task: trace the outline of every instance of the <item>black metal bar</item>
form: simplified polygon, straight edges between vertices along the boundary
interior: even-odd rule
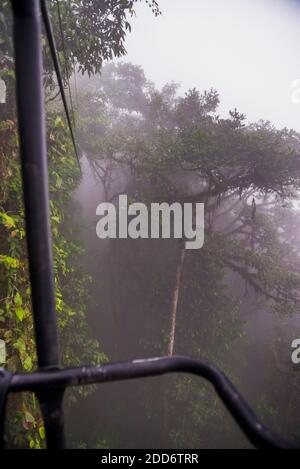
[[[217,393],[234,419],[251,442],[258,448],[267,448],[290,449],[295,447],[274,434],[262,424],[248,404],[225,375],[215,367],[202,361],[185,357],[176,356],[136,360],[125,362],[86,367],[45,372],[37,372],[29,374],[14,374],[9,388],[11,392],[29,391],[40,392],[49,387],[63,389],[68,386],[74,386],[86,384],[100,383],[161,375],[174,372],[188,372],[207,379],[214,387]]]
[[[54,449],[65,449],[64,432],[64,412],[63,408],[64,392],[65,389],[60,387],[54,387],[50,385],[46,388],[42,390],[37,390],[36,392],[40,405],[45,425],[47,441],[47,448]]]
[[[56,320],[50,226],[46,142],[45,127],[44,104],[42,81],[43,75],[41,41],[41,23],[40,4],[39,0],[12,0],[14,23],[14,39],[19,132],[20,136],[21,160],[25,209],[25,216],[32,299],[38,362],[40,368],[57,368],[59,364],[58,338]],[[47,441],[51,447],[51,437],[49,443],[47,430],[51,425],[51,414],[47,413],[45,419]],[[59,425],[56,430],[60,440],[60,446],[63,446],[64,436],[63,425]],[[57,397],[49,393],[49,406],[51,400],[56,401]]]
[[[9,385],[12,377],[12,373],[7,370],[3,368],[0,368],[0,449],[4,448],[6,443],[5,436],[5,417],[7,397],[9,388]]]

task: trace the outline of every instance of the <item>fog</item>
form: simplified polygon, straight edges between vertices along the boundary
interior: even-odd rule
[[[300,54],[298,45],[300,41],[300,6],[297,0],[230,0],[226,1],[218,0],[161,0],[160,5],[163,15],[154,20],[147,5],[140,4],[137,9],[137,14],[132,30],[126,41],[127,54],[126,60],[142,65],[148,77],[160,86],[169,81],[179,82],[184,90],[195,87],[202,90],[214,87],[220,92],[221,102],[221,111],[223,115],[235,107],[253,121],[263,118],[271,121],[278,127],[288,126],[300,131],[300,103],[296,104],[292,102],[293,81],[300,78]]]
[[[234,107],[247,116],[248,122],[268,120],[276,127],[287,127],[299,130],[300,104],[292,97],[300,74],[299,37],[300,9],[298,2],[275,0],[230,0],[225,2],[221,0],[160,0],[162,16],[154,19],[147,5],[139,4],[131,32],[126,41],[127,55],[125,61],[141,66],[147,78],[160,90],[168,82],[181,83],[176,92],[180,97],[190,88],[207,89],[214,88],[219,92],[220,102],[218,113],[225,118]],[[200,302],[199,316],[192,316],[192,305],[202,297],[201,283],[195,288],[187,267],[192,268],[194,255],[189,254],[185,262],[185,285],[181,293],[177,314],[176,353],[208,358],[233,376],[239,388],[263,420],[286,436],[297,440],[299,436],[295,407],[298,375],[290,362],[290,344],[300,328],[299,314],[274,315],[264,298],[235,272],[230,272],[223,287],[230,298],[238,303],[237,309],[226,318],[212,319],[203,312],[207,308]],[[116,360],[165,354],[166,309],[169,304],[168,294],[173,281],[175,248],[171,241],[168,246],[161,241],[100,240],[95,237],[95,206],[114,193],[130,193],[130,173],[117,165],[114,187],[105,195],[90,166],[88,153],[83,165],[84,177],[75,197],[81,207],[84,223],[80,232],[86,248],[82,261],[93,280],[88,316],[93,332],[110,358]],[[215,398],[210,387],[195,378],[172,377],[109,385],[98,390],[69,419],[70,434],[74,440],[84,440],[91,447],[99,440],[111,447],[231,447],[251,447],[222,406]],[[172,180],[178,190],[193,193],[199,186],[199,175],[179,173]],[[225,217],[215,212],[214,231],[221,232],[235,223],[229,200]],[[226,340],[238,330],[236,337],[229,346]],[[262,199],[262,214],[270,211]],[[205,285],[203,272],[194,271]],[[251,198],[246,198],[246,210],[251,204]],[[208,314],[217,316],[218,312],[213,309]],[[166,403],[166,388],[170,394]],[[295,234],[299,248],[297,228]],[[204,266],[206,248],[204,243]],[[222,324],[217,332],[217,323]]]
[[[81,175],[74,157],[73,148],[51,64],[45,79],[51,213],[56,295],[62,362],[64,366],[79,366],[162,356],[184,355],[211,363],[225,373],[245,398],[261,420],[275,432],[300,446],[300,366],[291,360],[292,342],[300,333],[300,213],[298,209],[300,180],[300,2],[289,0],[158,0],[162,15],[155,18],[146,2],[136,2],[136,17],[129,18],[133,32],[126,31],[126,56],[103,63],[100,74],[82,74],[77,60],[85,63],[85,57],[75,58],[73,72],[64,76],[80,155]],[[67,389],[65,403],[68,446],[76,448],[187,448],[253,448],[212,388],[205,380],[183,373],[161,377],[103,384],[79,391]],[[28,371],[35,366],[35,353],[25,257],[21,182],[16,169],[16,110],[10,111],[7,98],[4,131],[8,133],[3,170],[8,186],[0,186],[0,221],[9,234],[2,237],[1,260],[10,268],[9,287],[18,294],[7,294],[4,274],[1,278],[1,296],[7,311],[15,311],[14,322],[2,320],[4,338],[8,328],[8,364],[15,370]],[[97,235],[97,206],[102,202],[114,203],[117,211],[119,194],[127,195],[129,203],[157,203],[204,204],[204,246],[200,249],[186,250],[185,238],[151,239],[141,236],[136,239],[100,239]],[[42,426],[35,401],[11,402],[11,435],[18,421],[17,437],[9,437],[11,446],[44,445],[35,420]],[[22,285],[15,271],[18,265],[14,255],[22,257]],[[15,89],[8,80],[8,99]],[[59,2],[69,8],[73,2]]]

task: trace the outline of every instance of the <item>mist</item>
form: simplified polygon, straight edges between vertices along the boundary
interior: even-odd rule
[[[300,221],[299,202],[300,176],[300,3],[295,0],[170,0],[127,2],[102,2],[102,11],[96,2],[49,2],[59,62],[70,115],[67,119],[47,42],[42,40],[47,155],[53,259],[54,291],[60,348],[60,367],[83,367],[148,358],[184,356],[212,364],[225,373],[264,424],[297,447],[300,443],[300,365],[292,359],[293,343],[300,336]],[[68,448],[124,449],[145,448],[157,449],[254,448],[207,381],[181,372],[174,374],[67,389],[64,402]],[[19,151],[13,58],[11,10],[6,5],[5,16],[8,27],[0,31],[1,66],[6,99],[0,99],[0,226],[0,338],[7,352],[1,364],[14,372],[31,373],[38,367],[31,299]],[[111,203],[118,214],[120,195],[125,195],[129,206],[143,206],[151,218],[151,203],[169,208],[170,236],[161,236],[161,218],[157,223],[159,236],[141,236],[97,236],[100,203]],[[45,448],[45,428],[36,396],[9,397],[7,435],[11,448]],[[175,214],[170,207],[204,206],[204,228],[191,208],[190,230],[199,242],[196,249],[187,249],[189,237],[184,230],[176,237]],[[142,226],[136,222],[136,234]]]
[[[299,104],[292,100],[296,80],[300,75],[297,45],[300,39],[299,21],[300,11],[298,2],[266,1],[245,2],[237,0],[228,2],[214,1],[189,1],[184,7],[179,0],[165,0],[161,2],[162,16],[154,19],[146,5],[139,4],[131,33],[126,40],[126,61],[139,65],[156,88],[162,89],[166,83],[180,83],[175,95],[182,96],[189,88],[218,89],[220,99],[219,114],[224,118],[235,108],[244,113],[248,122],[263,120],[269,121],[277,127],[290,127],[299,131]],[[299,314],[281,316],[273,313],[263,295],[243,281],[237,273],[230,273],[226,281],[226,292],[239,303],[234,317],[216,338],[205,317],[196,323],[189,319],[183,301],[194,302],[200,293],[183,293],[178,306],[177,337],[182,337],[184,343],[176,345],[176,353],[193,356],[199,352],[203,357],[208,356],[234,376],[241,390],[259,415],[263,415],[264,421],[290,438],[298,438],[297,417],[293,415],[295,390],[298,377],[290,363],[290,343],[300,325]],[[100,243],[92,232],[95,222],[95,206],[106,199],[87,168],[76,196],[86,218],[86,253],[83,257],[83,262],[93,278],[97,278],[92,294],[93,300],[98,306],[91,309],[89,316],[94,333],[108,354],[116,360],[164,354],[164,348],[156,343],[166,327],[163,311],[169,307],[167,298],[151,289],[151,280],[155,275],[164,280],[167,290],[173,283],[161,265],[174,266],[174,245],[167,248],[163,241],[130,241],[112,240]],[[250,447],[236,425],[213,397],[211,388],[193,378],[188,380],[169,377],[119,385],[109,385],[96,393],[83,407],[79,415],[89,415],[88,426],[81,428],[80,437],[89,432],[92,414],[96,433],[98,428],[101,435],[109,434],[116,447],[178,447]],[[181,398],[170,397],[168,423],[178,433],[170,434],[165,430],[164,387],[171,388],[185,389]],[[204,406],[201,419],[205,421],[205,429],[198,433],[192,422],[179,426],[195,405]],[[197,176],[182,173],[173,178],[177,187],[185,188],[192,193],[199,182]],[[130,178],[122,166],[117,167],[119,180],[107,196],[127,191]],[[198,351],[183,339],[189,332],[200,329],[207,332],[207,339],[202,335],[198,342]],[[231,346],[226,346],[226,328],[242,328]],[[108,270],[111,276],[113,300],[109,300],[99,286],[103,280],[106,293],[110,287],[107,280]],[[217,221],[217,230],[221,230],[234,212],[230,212]],[[76,419],[73,415],[70,425],[77,429]],[[225,349],[220,352],[218,343],[224,343]],[[123,271],[127,281],[121,279]],[[130,288],[137,282],[138,288]],[[218,423],[221,414],[222,426]]]
[[[236,108],[245,114],[250,121],[269,120],[275,125],[281,127],[287,126],[299,130],[300,104],[292,101],[293,81],[300,78],[300,59],[297,45],[300,39],[299,23],[300,6],[298,1],[270,0],[255,0],[250,2],[241,0],[221,1],[189,0],[183,4],[182,0],[162,0],[160,4],[163,15],[154,21],[148,8],[143,4],[138,6],[131,34],[127,36],[126,45],[127,52],[126,60],[141,65],[149,78],[159,86],[171,81],[180,82],[182,91],[194,87],[201,89],[216,88],[221,96],[221,114],[226,115],[230,109]]]

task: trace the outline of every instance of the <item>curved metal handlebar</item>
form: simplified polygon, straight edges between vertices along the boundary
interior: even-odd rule
[[[226,376],[216,367],[208,363],[199,360],[181,356],[165,357],[142,359],[124,362],[69,369],[59,369],[44,371],[39,371],[28,374],[14,374],[9,385],[9,392],[32,391],[39,392],[51,388],[60,388],[64,390],[66,387],[87,384],[101,383],[167,374],[167,373],[182,372],[190,373],[204,378],[213,385],[218,395],[243,432],[255,447],[264,448],[291,449],[295,447],[278,436],[262,424],[249,405]]]

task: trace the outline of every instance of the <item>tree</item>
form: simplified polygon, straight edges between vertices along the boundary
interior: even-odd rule
[[[30,291],[25,241],[24,213],[20,170],[18,156],[18,143],[14,92],[15,84],[12,32],[12,19],[9,0],[1,4],[0,21],[0,77],[6,84],[6,101],[0,104],[0,130],[1,134],[0,157],[0,291],[1,295],[0,314],[0,335],[4,338],[7,349],[7,366],[13,371],[31,371],[36,365],[36,358],[30,298]],[[59,105],[52,102],[57,93],[51,58],[45,37],[43,37],[44,69],[44,84],[47,104],[47,141],[49,153],[49,168],[51,223],[53,240],[56,305],[62,349],[62,362],[66,365],[77,365],[85,363],[101,363],[107,357],[100,349],[99,343],[93,338],[86,321],[87,285],[90,279],[80,268],[80,257],[82,250],[76,239],[74,222],[69,216],[70,200],[73,192],[80,182],[80,175],[74,157],[69,133]],[[108,0],[104,1],[50,1],[49,6],[65,86],[75,69],[90,75],[99,72],[104,60],[125,54],[124,42],[126,31],[131,30],[128,18],[134,14],[134,1]],[[35,397],[26,395],[10,401],[10,425],[14,434],[12,445],[39,448],[43,443],[45,434]],[[155,1],[149,1],[154,14],[160,14]],[[78,393],[73,393],[68,402],[78,398]]]
[[[131,30],[130,19],[135,13],[134,6],[140,0],[104,0],[88,1],[76,0],[71,2],[67,0],[52,0],[48,2],[50,15],[64,82],[66,86],[75,69],[90,76],[100,72],[104,61],[120,57],[126,54],[125,43],[126,34]],[[1,71],[0,78],[5,81],[7,93],[6,105],[1,104],[1,115],[5,113],[7,117],[12,116],[14,112],[13,104],[14,100],[14,58],[12,35],[12,14],[9,0],[4,0],[1,5],[0,22],[0,67]],[[57,93],[57,87],[53,72],[53,64],[45,36],[43,40],[44,60],[44,80],[46,93],[51,100]],[[161,14],[156,0],[145,0],[156,17]]]
[[[204,202],[206,215],[205,245],[199,252],[183,252],[181,244],[172,240],[156,251],[152,245],[151,255],[141,239],[143,259],[135,257],[135,269],[146,271],[147,290],[154,295],[142,308],[144,320],[152,328],[146,312],[151,309],[164,333],[157,332],[156,347],[162,353],[186,353],[210,359],[232,373],[230,363],[224,360],[224,355],[243,335],[243,328],[237,314],[247,300],[260,297],[262,309],[271,308],[282,315],[296,311],[299,304],[299,255],[284,236],[280,236],[274,217],[274,209],[284,206],[298,194],[300,159],[299,133],[286,129],[277,130],[270,123],[261,121],[255,124],[247,124],[244,116],[234,109],[227,118],[221,118],[217,113],[219,98],[215,89],[202,93],[193,88],[180,98],[177,87],[174,83],[167,85],[160,91],[147,81],[139,67],[120,64],[104,69],[103,78],[95,81],[92,97],[95,115],[97,102],[102,103],[97,117],[102,119],[101,132],[97,132],[93,151],[87,153],[92,169],[99,164],[116,164],[127,169],[130,174],[126,190],[132,200],[151,202]],[[130,279],[126,285],[135,301],[135,309],[139,309],[139,290],[144,288],[138,278],[133,288],[129,270],[134,252],[127,243],[124,252],[124,276]],[[184,400],[190,395],[198,396],[204,391],[192,386],[189,392],[181,394]],[[164,263],[164,273],[153,268],[155,255],[159,256],[159,263]],[[194,419],[198,420],[206,408],[199,406],[193,410]],[[81,129],[83,138],[92,130],[87,121],[87,127]],[[178,387],[175,383],[169,395],[178,395]],[[179,423],[171,410],[174,426],[178,429]],[[209,417],[209,413],[202,417],[203,426]],[[207,393],[208,402],[213,402],[213,397]],[[155,303],[158,295],[161,299],[159,306]],[[172,434],[176,439],[178,435],[173,427]],[[122,304],[130,301],[122,296]]]
[[[110,68],[111,79],[109,85],[105,80],[100,83],[100,93],[116,88],[122,93],[122,82],[125,73],[128,83],[135,83],[135,98],[125,90],[123,99],[118,99],[117,110],[108,91],[106,98],[115,114],[111,115],[112,125],[108,125],[101,135],[97,147],[99,157],[130,166],[132,178],[129,189],[133,197],[148,201],[189,202],[204,202],[206,206],[206,248],[211,245],[211,252],[215,251],[215,261],[220,267],[237,272],[255,289],[274,301],[276,305],[298,305],[298,297],[294,293],[298,286],[298,275],[282,268],[282,250],[271,225],[264,213],[259,213],[259,208],[270,204],[291,199],[299,188],[300,164],[299,134],[288,129],[276,130],[270,123],[262,122],[246,126],[244,115],[232,110],[228,119],[220,118],[216,113],[219,100],[215,89],[201,94],[195,89],[191,90],[182,98],[175,97],[176,86],[166,86],[160,94],[145,79],[137,81],[137,72],[141,77],[141,71],[126,64]],[[175,283],[174,300],[177,296],[178,278]],[[124,101],[129,94],[131,102],[126,105]],[[184,256],[178,255],[180,264]]]

